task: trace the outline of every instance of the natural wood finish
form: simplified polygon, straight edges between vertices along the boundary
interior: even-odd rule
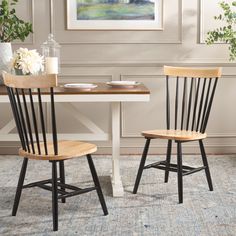
[[[29,153],[25,151],[21,148],[19,150],[19,155],[30,159],[43,160],[63,160],[70,159],[76,157],[80,157],[89,154],[91,154],[97,151],[97,146],[93,144],[77,141],[58,141],[58,155],[54,155],[53,143],[52,142],[48,143],[47,148],[48,146],[48,155],[43,155],[45,154],[40,155],[32,154],[34,153]],[[44,144],[40,142],[40,147],[42,152],[44,152]]]
[[[178,67],[164,66],[164,73],[165,75],[174,76],[185,77],[204,78],[212,78],[221,77],[222,71],[222,70],[220,67],[216,68],[200,68],[182,67]]]
[[[93,89],[87,91],[74,88],[65,88],[64,89],[63,84],[59,84],[56,88],[55,86],[54,93],[56,95],[64,95],[83,94],[129,94],[150,94],[150,91],[142,84],[139,85],[133,88],[113,88],[105,83],[93,83],[97,85],[97,87]],[[0,95],[6,95],[7,93],[5,86],[0,86]],[[50,92],[47,90],[42,90],[42,94],[47,94]]]
[[[142,134],[144,137],[151,138],[156,138],[172,140],[185,141],[190,141],[203,139],[207,137],[207,134],[194,131],[178,130],[151,130],[147,131],[143,131]]]
[[[40,75],[34,76],[30,75],[24,76],[15,75],[4,72],[2,74],[3,76],[4,84],[9,87],[26,89],[31,88],[45,88],[56,87],[57,85],[57,75],[53,74],[47,75]]]

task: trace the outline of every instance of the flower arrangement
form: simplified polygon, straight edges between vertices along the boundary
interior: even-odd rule
[[[43,63],[44,63],[43,56],[39,56],[41,55],[35,50],[29,50],[26,48],[20,48],[14,52],[13,57],[11,60],[10,64],[11,69],[13,69],[17,72],[16,73],[16,74],[20,74],[18,72],[21,71],[23,75],[28,75],[30,74],[35,75],[43,71],[44,68]]]

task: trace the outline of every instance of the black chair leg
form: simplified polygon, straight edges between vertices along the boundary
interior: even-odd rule
[[[208,163],[206,155],[205,150],[203,143],[203,141],[201,140],[199,140],[200,149],[201,151],[202,159],[203,163],[206,168],[205,167],[205,172],[209,188],[210,191],[213,191],[213,187],[211,177]]]
[[[60,176],[60,182],[63,184],[65,184],[65,172],[64,168],[65,170],[64,165],[64,160],[60,161],[59,162]],[[64,203],[66,202],[66,198],[62,198],[61,200],[63,204]],[[60,189],[65,191],[65,188],[64,187],[60,187],[62,188]]]
[[[183,203],[183,183],[182,166],[182,151],[181,142],[177,142],[177,166],[178,182],[178,191],[179,203]]]
[[[146,159],[148,152],[151,139],[147,139],[145,145],[142,156],[139,167],[135,183],[133,191],[133,194],[136,194],[138,189],[139,185],[143,170],[145,165]]]
[[[58,201],[57,184],[57,163],[56,161],[52,161],[52,205],[53,221],[53,231],[57,231],[58,229]]]
[[[166,159],[166,168],[170,168],[169,167],[169,166],[171,158],[172,142],[172,140],[168,140],[167,152]],[[165,171],[165,177],[164,182],[166,183],[168,182],[169,174],[169,170],[167,169]]]
[[[12,213],[12,216],[16,216],[17,211],[21,195],[22,191],[22,189],[25,177],[28,161],[28,158],[24,158],[20,174],[19,178],[16,192],[15,197]]]
[[[108,215],[108,212],[104,197],[102,191],[98,177],[96,171],[92,158],[90,154],[88,154],[87,157],[88,162],[92,176],[96,189],[100,202],[101,205],[104,213],[104,215]]]

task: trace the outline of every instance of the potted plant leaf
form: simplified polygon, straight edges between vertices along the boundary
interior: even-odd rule
[[[2,70],[7,70],[7,66],[12,56],[12,52],[11,43],[12,41],[17,40],[24,41],[29,34],[33,32],[32,29],[32,24],[28,22],[25,22],[17,17],[15,8],[13,7],[17,4],[18,0],[2,0],[0,6],[0,74]],[[1,79],[0,82],[1,84]]]
[[[206,43],[208,44],[212,44],[216,42],[223,42],[228,44],[229,54],[229,58],[231,61],[236,59],[236,7],[236,1],[233,1],[230,3],[223,1],[219,3],[219,4],[223,11],[223,13],[217,16],[214,16],[214,19],[220,21],[222,24],[222,26],[208,32],[207,35]]]

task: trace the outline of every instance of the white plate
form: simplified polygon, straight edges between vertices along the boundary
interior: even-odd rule
[[[65,84],[64,87],[67,88],[74,88],[82,90],[89,90],[97,87],[98,86],[94,84],[84,83],[71,83],[69,84]]]
[[[135,87],[140,84],[141,83],[139,83],[135,81],[109,81],[111,82],[107,82],[106,84],[111,86],[114,87],[120,87],[131,88]]]

